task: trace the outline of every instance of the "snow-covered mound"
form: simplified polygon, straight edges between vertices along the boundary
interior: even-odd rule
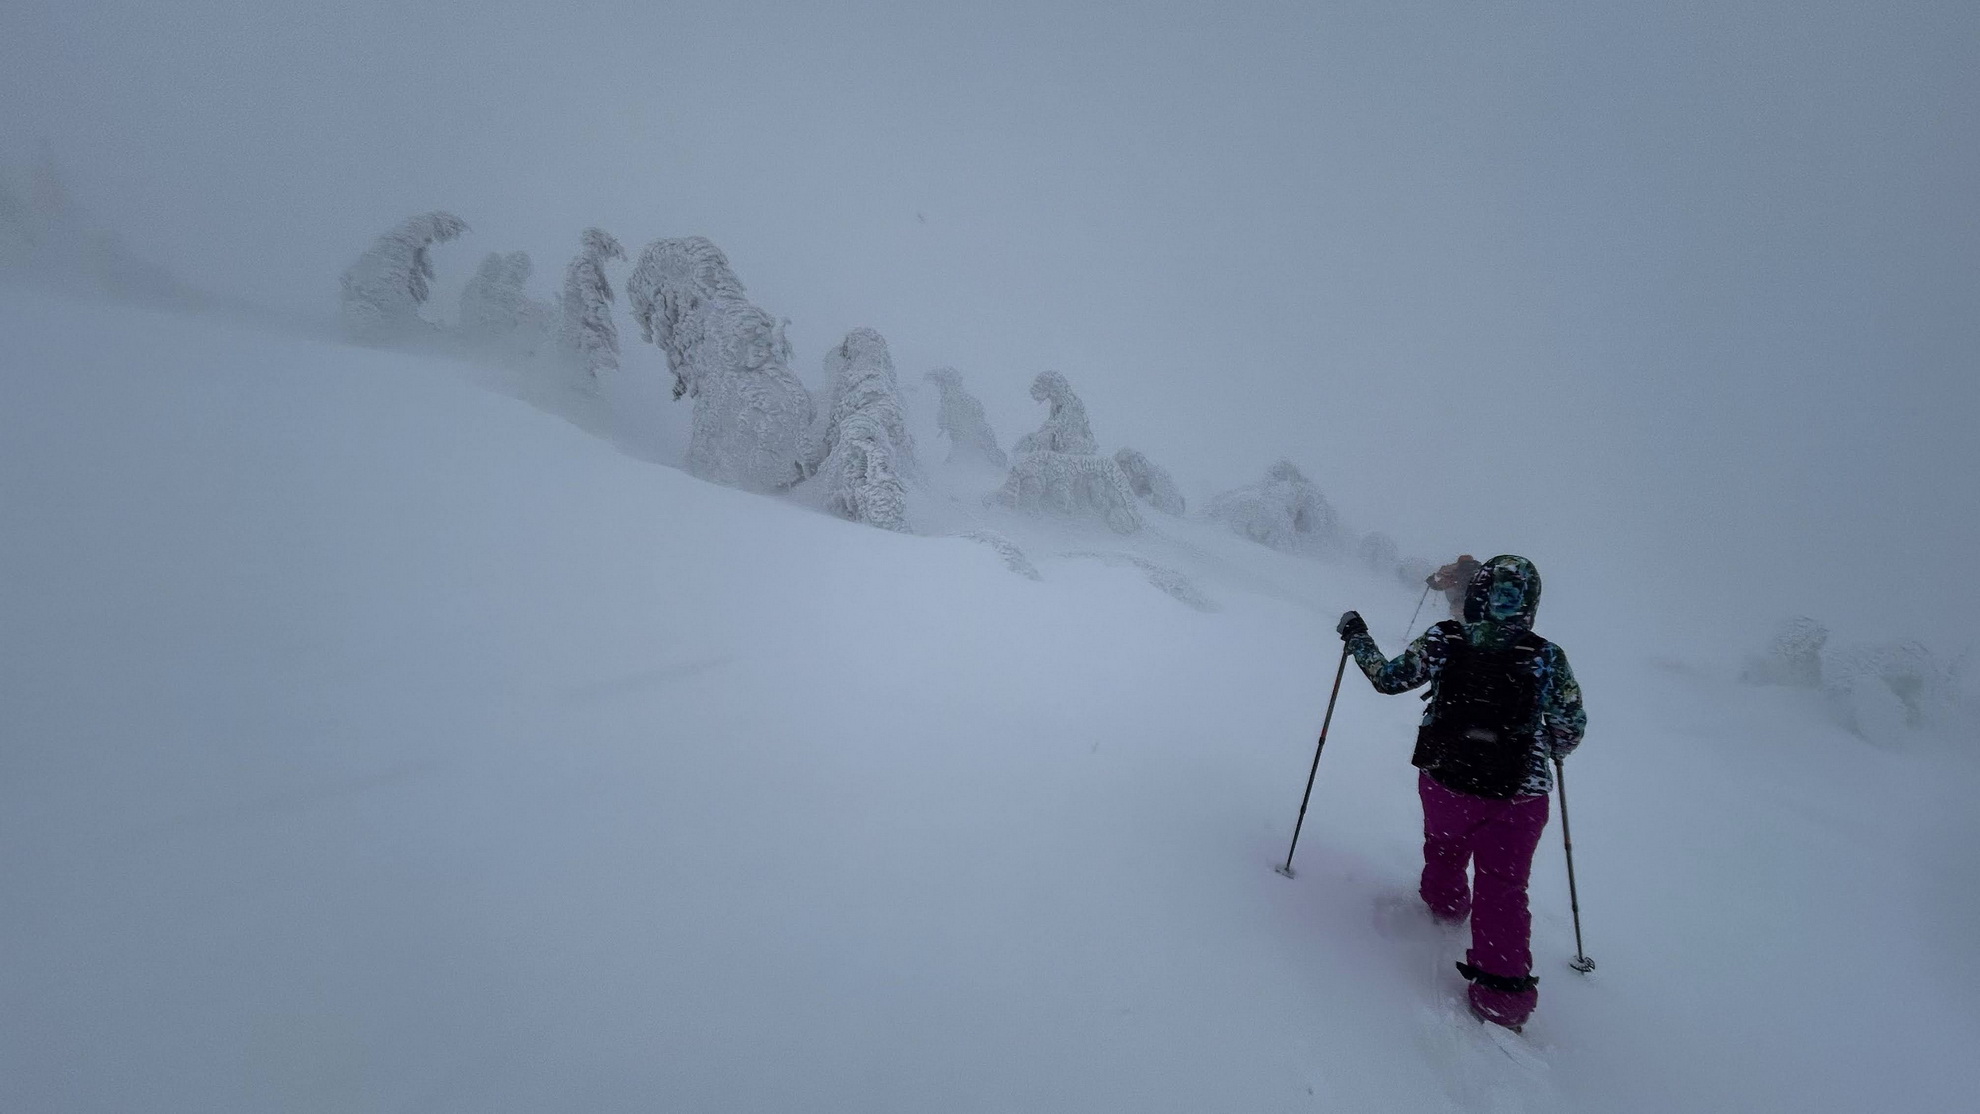
[[[877,530],[626,457],[567,423],[477,388],[451,363],[0,291],[1,613],[0,1110],[816,1111],[1944,1110],[1970,1103],[1967,1057],[1975,1038],[1971,775],[1936,752],[1865,747],[1792,689],[1746,686],[1683,662],[1655,669],[1569,576],[1556,579],[1540,623],[1575,655],[1593,725],[1568,770],[1592,978],[1575,975],[1558,840],[1550,830],[1533,884],[1541,1012],[1511,1045],[1450,1014],[1460,946],[1415,916],[1414,699],[1380,699],[1352,674],[1343,688],[1290,882],[1270,869],[1285,853],[1337,655],[1333,615],[1358,606],[1391,652],[1419,588],[1256,546],[1219,523],[1169,519],[1129,537],[952,499],[941,539]]]

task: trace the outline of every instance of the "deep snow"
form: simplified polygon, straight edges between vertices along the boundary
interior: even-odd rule
[[[1535,864],[1541,1009],[1515,1057],[1445,1012],[1461,945],[1414,919],[1413,698],[1380,698],[1349,672],[1291,881],[1277,876],[1338,652],[1331,619],[1354,605],[1392,654],[1416,595],[1346,567],[1271,553],[1211,524],[1156,516],[1138,537],[1032,522],[983,507],[965,475],[939,470],[915,526],[926,534],[995,529],[1019,544],[1043,576],[1026,580],[972,539],[891,534],[691,479],[473,382],[466,365],[0,290],[0,606],[0,1110],[515,1110],[1946,1110],[1970,1105],[1976,1011],[1974,768],[1950,739],[1872,748],[1791,694],[1727,681],[1730,647],[1644,647],[1600,588],[1554,569],[1538,627],[1567,646],[1588,695],[1591,734],[1567,768],[1593,977],[1575,976],[1557,826]],[[1206,609],[1157,590],[1148,565],[1185,576]]]

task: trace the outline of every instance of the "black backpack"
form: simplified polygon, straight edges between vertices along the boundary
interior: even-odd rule
[[[1541,678],[1537,661],[1549,643],[1529,630],[1509,646],[1498,649],[1478,648],[1461,636],[1445,640],[1448,653],[1433,699],[1431,721],[1420,729],[1412,762],[1449,789],[1485,798],[1506,799],[1519,795],[1529,773],[1534,734],[1540,718]]]

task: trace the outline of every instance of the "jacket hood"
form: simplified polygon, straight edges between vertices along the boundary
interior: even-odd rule
[[[1541,594],[1541,581],[1535,566],[1523,556],[1501,555],[1484,562],[1471,578],[1466,589],[1463,611],[1466,625],[1477,624],[1496,634],[1508,634],[1531,629]],[[1492,606],[1495,599],[1501,604],[1497,607]]]

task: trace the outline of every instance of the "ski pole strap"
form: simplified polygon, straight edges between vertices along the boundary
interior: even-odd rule
[[[1491,974],[1460,960],[1455,966],[1465,979],[1492,990],[1513,994],[1525,993],[1533,990],[1537,985],[1538,977],[1530,974],[1524,977],[1512,978]]]

